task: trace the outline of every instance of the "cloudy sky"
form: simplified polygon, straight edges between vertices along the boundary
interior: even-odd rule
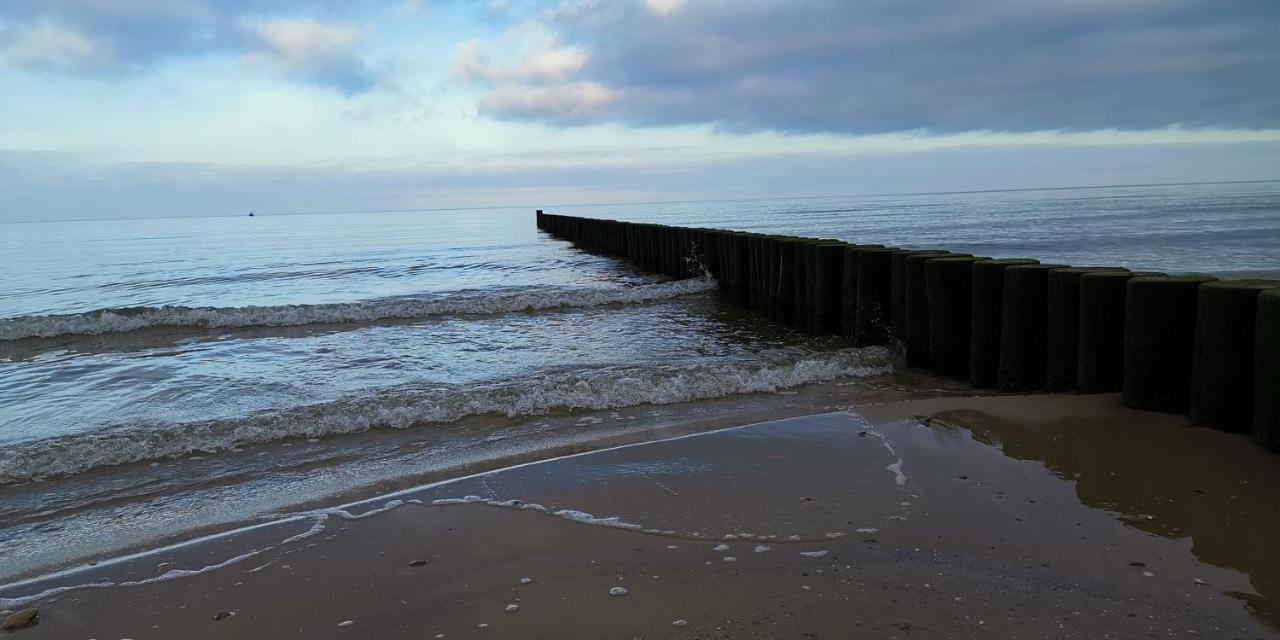
[[[1280,178],[1280,5],[1274,0],[415,0],[2,0],[0,4],[0,220],[33,220],[396,209],[902,192]]]

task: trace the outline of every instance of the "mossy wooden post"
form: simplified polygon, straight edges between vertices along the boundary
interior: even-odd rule
[[[927,290],[929,363],[935,373],[965,380],[969,380],[969,360],[972,278],[972,264],[978,260],[989,259],[969,256],[950,256],[925,259],[924,264]]]
[[[777,320],[779,316],[778,295],[779,271],[778,249],[779,245],[779,236],[767,236],[763,239],[764,255],[764,261],[766,272],[765,288],[766,292],[766,300],[765,311],[771,319]]]
[[[843,293],[842,289],[843,265],[846,246],[844,243],[821,243],[816,246],[817,273],[816,288],[818,301],[815,309],[817,313],[815,324],[819,333],[832,334],[839,333]]]
[[[1206,283],[1199,287],[1192,368],[1189,414],[1192,423],[1230,432],[1247,433],[1252,430],[1254,381],[1255,337],[1258,298],[1262,292],[1280,286],[1280,281],[1250,279]]]
[[[1132,277],[1159,275],[1165,274],[1153,272],[1106,271],[1082,273],[1079,285],[1079,327],[1077,359],[1076,393],[1086,394],[1119,392],[1123,389],[1125,307],[1127,283]]]
[[[804,330],[807,322],[808,286],[805,252],[806,247],[811,241],[804,238],[797,238],[794,243],[793,260],[793,306],[792,326],[799,330]]]
[[[860,253],[865,250],[883,248],[880,244],[850,244],[845,247],[842,262],[842,302],[840,312],[840,334],[850,336],[854,336],[857,330],[858,286],[859,260]]]
[[[1047,279],[1047,320],[1045,390],[1051,392],[1074,392],[1077,378],[1080,324],[1080,280],[1085,273],[1100,272],[1127,272],[1123,267],[1067,267],[1050,270]]]
[[[776,320],[785,325],[793,325],[794,277],[794,254],[796,243],[793,238],[782,237],[777,240],[777,257],[778,267],[777,283]]]
[[[998,384],[1000,353],[1000,338],[1002,321],[1004,272],[1009,266],[1039,264],[1035,259],[997,259],[974,262],[972,273],[970,355],[970,373],[969,380],[972,386],[979,388],[995,388]]]
[[[858,253],[856,330],[854,336],[855,344],[862,345],[884,344],[888,341],[890,317],[891,258],[894,248],[866,248]]]
[[[968,254],[926,254],[908,255],[904,260],[904,272],[906,281],[905,304],[905,349],[907,366],[926,367],[930,366],[930,317],[928,295],[926,262],[931,259],[943,257],[961,257]]]
[[[1125,324],[1123,401],[1127,407],[1169,413],[1184,413],[1188,410],[1198,297],[1198,287],[1217,280],[1213,276],[1194,275],[1132,277],[1127,283]]]
[[[1263,447],[1273,451],[1280,451],[1280,289],[1269,289],[1258,296],[1254,332],[1255,348],[1254,346],[1253,431],[1255,440]]]
[[[733,300],[738,306],[749,307],[750,303],[750,257],[749,250],[750,240],[748,235],[744,233],[734,233],[732,237],[733,282],[732,287]]]
[[[938,250],[911,250],[899,249],[893,251],[890,261],[890,329],[893,340],[901,344],[905,344],[906,336],[906,306],[907,282],[905,264],[905,258],[910,255],[917,255],[928,254],[943,255],[949,252]]]
[[[1050,270],[1068,266],[1053,264],[1011,266],[1005,270],[1000,341],[999,388],[1010,393],[1043,389],[1046,369],[1047,313],[1047,277]]]

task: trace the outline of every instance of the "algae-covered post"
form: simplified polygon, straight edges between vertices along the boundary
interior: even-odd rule
[[[1077,380],[1080,325],[1080,280],[1085,273],[1127,271],[1119,267],[1068,267],[1050,270],[1047,281],[1047,323],[1045,389],[1052,392],[1069,392],[1075,389]]]
[[[926,263],[929,259],[954,255],[962,256],[967,254],[950,254],[940,252],[909,255],[904,258],[904,278],[905,282],[904,301],[904,343],[907,365],[915,367],[928,367],[930,363],[930,350],[929,307],[926,272]]]
[[[830,242],[819,244],[815,247],[817,268],[815,286],[818,302],[815,308],[817,315],[815,325],[820,333],[836,334],[841,332],[841,311],[843,296],[843,258],[846,247],[845,243]]]
[[[1269,280],[1227,280],[1203,284],[1199,286],[1192,370],[1189,415],[1193,423],[1233,432],[1246,433],[1252,428],[1254,382],[1255,332],[1258,299],[1261,292],[1280,286],[1280,282]]]
[[[948,256],[924,260],[928,306],[929,356],[931,369],[936,373],[964,380],[969,380],[969,360],[972,277],[972,264],[988,257]]]
[[[906,307],[907,289],[906,258],[911,255],[934,254],[946,254],[946,251],[934,250],[914,250],[898,249],[893,251],[890,260],[890,332],[895,341],[905,344],[907,318]]]
[[[1000,388],[1005,391],[1017,392],[1040,390],[1044,387],[1046,364],[1047,321],[1047,278],[1050,270],[1068,266],[1055,264],[1015,265],[1005,271],[1002,311],[1000,361],[998,378]]]
[[[861,345],[881,344],[887,342],[889,333],[891,293],[891,258],[895,248],[868,248],[858,253],[857,303],[855,343]]]
[[[1254,332],[1254,384],[1253,429],[1255,441],[1268,450],[1280,450],[1280,289],[1269,289],[1258,296]]]
[[[1127,283],[1126,296],[1123,400],[1127,407],[1170,413],[1185,413],[1188,407],[1199,285],[1215,281],[1215,277],[1204,275],[1177,275],[1173,276],[1148,276],[1132,278]]]
[[[977,388],[995,388],[999,382],[1000,344],[1002,320],[1004,271],[1010,266],[1038,264],[1037,260],[1025,259],[999,259],[978,261],[973,264],[972,283],[970,358],[970,384]]]

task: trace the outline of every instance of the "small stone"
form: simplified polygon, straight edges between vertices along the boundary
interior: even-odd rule
[[[515,612],[519,610],[519,605],[515,604],[508,604],[505,609],[506,612]]]
[[[526,585],[532,583],[532,578],[528,577],[524,577],[520,579],[520,584],[522,584]]]
[[[610,589],[608,593],[612,596],[623,596],[627,594],[628,590],[624,587],[618,586]]]
[[[235,612],[229,611],[220,611],[215,614],[214,619],[218,621],[224,620],[236,616]]]
[[[725,556],[723,559],[724,562],[732,563],[737,561],[737,558],[733,556]]]
[[[427,560],[423,559],[419,559],[409,562],[409,566],[413,567],[417,567],[424,566],[428,564]]]
[[[8,616],[3,623],[3,629],[6,631],[13,631],[25,628],[37,624],[39,615],[37,608],[26,608],[18,611]]]
[[[726,544],[720,544],[713,548],[713,551],[720,552],[726,551],[726,550],[730,549],[730,546]]]
[[[476,626],[481,629],[488,628],[489,625],[486,623],[481,623]]]
[[[341,622],[336,626],[341,627],[348,627],[353,625],[355,621],[351,620],[348,620]]]
[[[688,621],[684,619],[679,619],[672,622],[672,626],[681,627],[688,626]]]
[[[1204,580],[1199,578],[1195,578],[1193,583],[1199,586],[1209,586],[1208,582]]]

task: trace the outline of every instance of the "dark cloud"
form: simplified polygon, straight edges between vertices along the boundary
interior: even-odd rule
[[[273,64],[294,79],[333,87],[350,94],[372,88],[375,76],[351,47],[358,38],[333,38],[335,28],[325,29],[327,20],[342,21],[344,3],[232,0],[9,0],[0,7],[0,66],[97,74],[126,74],[140,71],[171,57],[218,53],[251,55]],[[304,28],[311,26],[311,34],[295,28],[285,49],[272,37],[283,23],[291,20]],[[274,32],[264,30],[264,25],[277,27]]]
[[[575,80],[597,83],[623,95],[604,109],[586,113],[536,109],[524,104],[490,111],[499,116],[571,124],[605,119],[643,125],[713,123],[727,130],[872,133],[917,130],[932,132],[1127,129],[1189,127],[1280,128],[1280,4],[1272,0],[943,0],[686,0],[663,16],[645,1],[576,3],[588,9],[562,14],[552,24],[567,44],[590,47],[593,57]]]

